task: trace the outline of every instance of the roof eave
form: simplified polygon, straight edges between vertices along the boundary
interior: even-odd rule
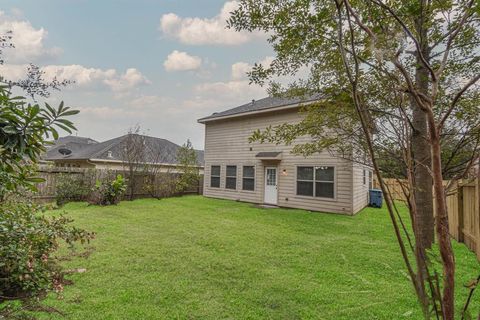
[[[198,123],[206,124],[204,123],[216,121],[247,116],[255,114],[259,114],[268,113],[274,111],[279,111],[293,109],[298,108],[302,106],[314,103],[321,100],[310,100],[312,101],[307,101],[293,104],[276,107],[267,108],[248,112],[244,112],[230,115],[222,116],[209,116],[197,120]]]

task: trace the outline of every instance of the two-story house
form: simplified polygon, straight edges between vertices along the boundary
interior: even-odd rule
[[[273,97],[268,97],[257,101],[253,101],[243,105],[199,119],[198,122],[205,125],[205,146],[204,163],[205,167],[204,196],[286,207],[354,215],[368,204],[368,190],[372,182],[372,172],[369,166],[353,162],[344,158],[334,157],[330,152],[322,152],[308,157],[292,154],[292,146],[264,143],[249,143],[249,138],[255,130],[286,123],[295,123],[302,120],[302,114],[298,112],[300,107],[317,100],[288,99]],[[300,143],[309,137],[296,140]]]

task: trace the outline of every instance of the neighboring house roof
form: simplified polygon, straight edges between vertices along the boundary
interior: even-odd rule
[[[216,112],[209,116],[199,119],[198,122],[203,123],[213,120],[224,118],[228,118],[236,116],[240,116],[253,113],[268,111],[283,108],[292,107],[296,107],[301,104],[307,103],[320,100],[321,98],[321,94],[317,94],[306,97],[285,98],[283,97],[268,97],[258,100],[253,100],[250,102],[237,107],[220,112]]]
[[[124,149],[128,144],[128,140],[129,134],[123,136],[97,143],[83,144],[75,142],[69,142],[62,144],[56,144],[56,147],[49,149],[44,157],[44,160],[54,161],[63,160],[92,160],[115,161],[124,161],[125,155]],[[177,152],[180,146],[165,139],[134,134],[135,137],[141,137],[142,141],[149,151],[145,153],[145,162],[152,163],[177,164]],[[197,160],[199,165],[203,166],[204,159],[204,155],[203,151],[196,150],[197,154]],[[65,149],[71,152],[65,152]]]
[[[47,147],[48,150],[64,145],[71,144],[84,145],[95,144],[99,142],[95,140],[87,137],[81,137],[68,135],[70,136],[60,137],[57,140],[51,141],[53,143]]]

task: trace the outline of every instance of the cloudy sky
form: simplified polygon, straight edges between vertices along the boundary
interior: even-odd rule
[[[76,82],[60,92],[54,92],[48,101],[55,105],[62,100],[68,105],[80,110],[81,114],[74,118],[80,136],[87,136],[101,141],[124,134],[130,127],[139,124],[146,133],[182,144],[189,137],[196,148],[203,148],[204,129],[196,122],[198,118],[266,96],[266,90],[257,86],[250,86],[245,74],[255,62],[269,63],[274,55],[263,34],[237,33],[225,28],[225,21],[236,6],[236,1],[204,0],[46,0],[0,0],[0,32],[13,31],[13,42],[16,48],[3,50],[5,65],[0,66],[0,75],[12,80],[23,77],[27,63],[34,63],[43,68],[45,77],[72,80]]]

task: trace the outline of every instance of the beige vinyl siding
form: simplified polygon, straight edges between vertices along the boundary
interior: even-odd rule
[[[278,181],[278,205],[284,207],[300,208],[308,210],[352,214],[353,210],[352,201],[352,162],[334,157],[327,152],[311,156],[307,158],[291,154],[292,146],[269,144],[249,143],[248,139],[256,129],[265,129],[269,124],[273,126],[284,123],[294,123],[301,120],[301,116],[297,110],[293,110],[211,122],[206,123],[205,142],[205,176],[204,195],[208,197],[222,198],[257,203],[263,203],[264,195],[264,167],[271,165],[277,165]],[[296,195],[296,166],[335,166],[335,199],[327,199]],[[242,191],[242,168],[245,164],[255,166],[255,191]],[[237,190],[225,189],[225,171],[227,165],[237,165]],[[267,151],[282,151],[282,158],[280,162],[266,162],[254,158],[257,153]],[[221,165],[221,179],[220,188],[210,188],[210,170],[212,165]],[[298,143],[308,141],[307,137],[297,140]]]
[[[352,200],[353,206],[353,214],[358,212],[368,205],[368,193],[369,175],[370,167],[359,164],[353,164],[353,192],[352,196],[353,196]],[[367,183],[363,184],[363,173],[364,169],[366,173],[366,182]]]

